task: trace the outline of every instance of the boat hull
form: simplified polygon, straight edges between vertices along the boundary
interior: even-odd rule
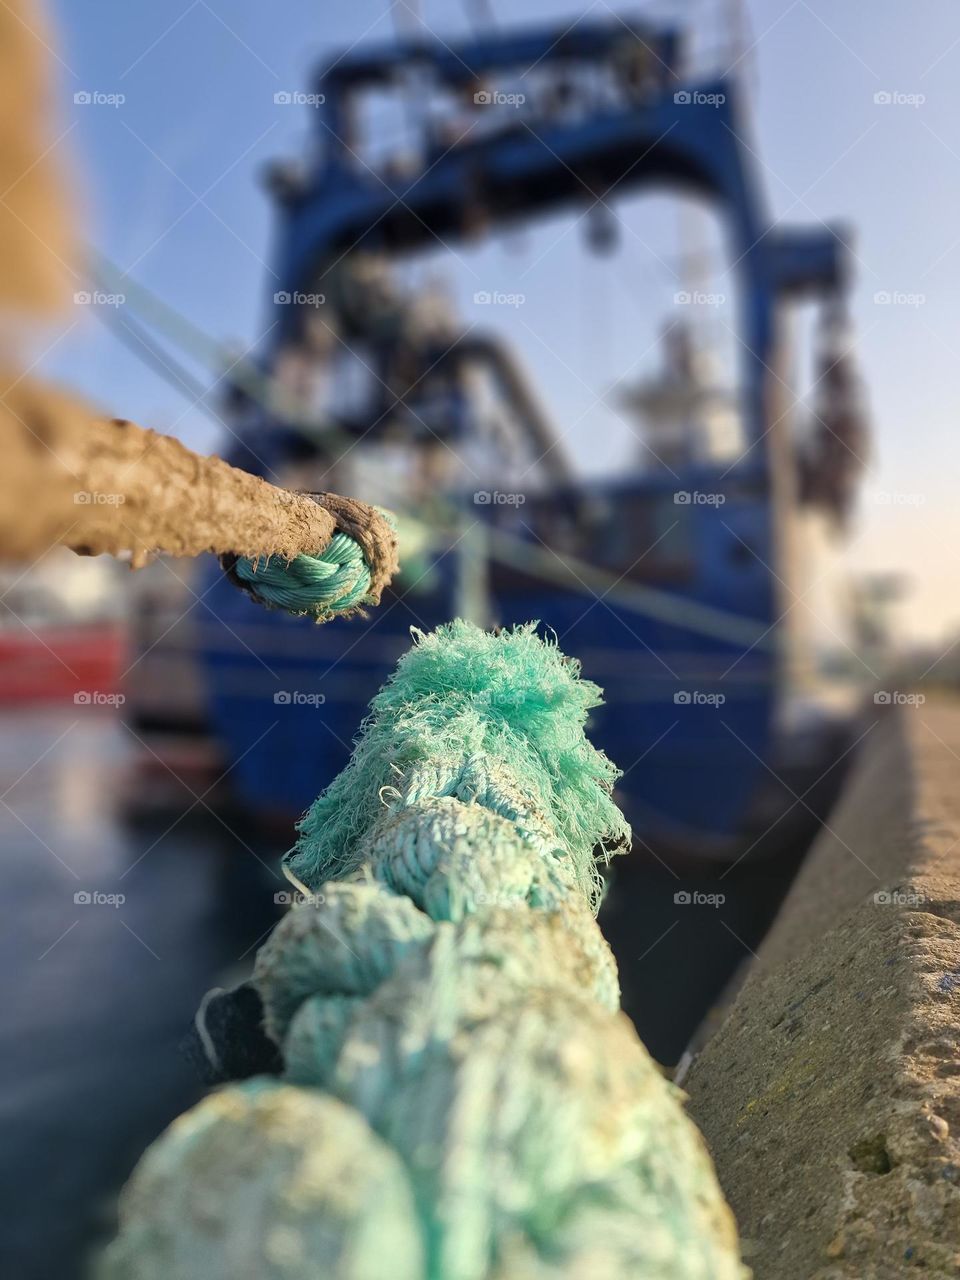
[[[624,770],[617,794],[639,840],[652,845],[675,844],[721,853],[733,847],[747,826],[767,778],[779,690],[777,660],[768,645],[751,646],[704,634],[694,626],[661,620],[610,595],[560,587],[531,575],[491,573],[489,604],[493,622],[506,625],[537,619],[604,692],[604,703],[591,714],[590,737]],[[299,815],[347,762],[353,741],[371,699],[410,642],[410,628],[431,629],[457,613],[454,558],[437,555],[431,591],[390,591],[368,619],[317,625],[261,609],[223,580],[202,583],[205,619],[196,633],[210,718],[230,768],[233,787],[246,804],[261,812]],[[735,564],[723,577],[702,547],[716,543],[720,526],[716,507],[710,512],[685,512],[699,572],[665,592],[674,600],[713,608],[754,623],[759,636],[774,607],[768,573]],[[724,520],[737,522],[737,512],[728,509]]]

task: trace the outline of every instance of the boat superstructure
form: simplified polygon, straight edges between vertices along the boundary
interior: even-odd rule
[[[301,811],[344,763],[365,706],[417,626],[430,627],[461,612],[493,625],[539,618],[606,691],[592,733],[625,771],[621,800],[641,841],[692,845],[722,856],[771,811],[771,762],[784,761],[784,706],[805,663],[790,597],[799,527],[808,515],[835,523],[848,507],[864,441],[843,324],[848,258],[842,228],[785,227],[771,221],[752,161],[748,122],[732,78],[696,79],[685,74],[681,33],[636,19],[588,17],[570,27],[495,32],[455,44],[423,36],[342,53],[319,72],[311,99],[316,138],[307,158],[271,171],[276,223],[270,334],[256,372],[231,386],[231,461],[300,488],[362,492],[398,512],[406,575],[367,622],[325,627],[262,612],[214,576],[202,582],[189,643],[200,654],[207,716],[240,794],[255,810]],[[609,248],[610,215],[618,200],[641,189],[693,194],[717,214],[739,296],[737,395],[716,385],[714,365],[689,326],[676,322],[664,336],[664,369],[624,393],[629,412],[644,423],[644,457],[614,476],[587,479],[577,471],[525,371],[496,332],[463,324],[441,290],[404,287],[402,265],[438,242],[453,248],[562,210],[585,214],[597,247]],[[820,307],[824,339],[811,413],[815,428],[798,437],[787,384],[788,308],[802,299]],[[399,111],[415,84],[414,145],[377,152],[369,146],[363,122]]]

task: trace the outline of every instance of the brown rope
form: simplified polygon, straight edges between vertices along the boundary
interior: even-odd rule
[[[252,558],[322,553],[338,529],[360,542],[371,569],[371,599],[376,601],[398,567],[396,534],[382,514],[368,504],[331,494],[307,496],[282,489],[214,457],[199,456],[177,440],[126,421],[97,419],[71,398],[21,381],[0,398],[0,441],[8,464],[0,469],[0,558],[22,560],[36,557],[54,545],[63,544],[82,554],[128,554],[134,567],[143,566],[157,551],[185,557],[207,552]]]

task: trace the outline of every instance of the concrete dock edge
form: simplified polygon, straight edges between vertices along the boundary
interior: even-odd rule
[[[695,1063],[686,1082],[691,1112],[707,1139],[757,1280],[879,1280],[921,1273],[928,1280],[960,1273],[960,703],[930,703],[873,709],[845,792],[814,845],[726,1020]]]

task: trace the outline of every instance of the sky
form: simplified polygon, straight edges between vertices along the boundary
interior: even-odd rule
[[[742,71],[752,104],[755,142],[771,218],[789,223],[844,220],[856,228],[854,315],[876,438],[848,555],[856,570],[899,572],[912,580],[905,610],[912,635],[933,639],[960,631],[960,561],[953,551],[958,539],[960,337],[954,311],[960,292],[960,10],[953,1],[747,0]],[[274,94],[307,89],[314,64],[356,42],[387,39],[409,16],[390,12],[389,0],[274,0],[171,0],[170,4],[131,5],[128,0],[53,0],[58,76],[57,153],[68,163],[78,189],[77,214],[85,239],[209,334],[241,351],[253,347],[269,321],[266,301],[272,293],[270,204],[259,180],[267,161],[300,153],[311,137],[309,107],[275,103]],[[673,201],[643,195],[618,203],[622,244],[609,259],[590,256],[575,212],[461,251],[432,255],[467,321],[475,319],[475,291],[523,293],[523,306],[498,308],[492,319],[525,361],[575,456],[590,469],[614,469],[634,446],[624,422],[603,402],[614,387],[656,367],[655,337],[679,285],[674,270],[682,243]],[[146,367],[83,305],[47,334],[39,368],[79,389],[109,412],[176,434],[205,452],[217,448],[219,431],[193,399]],[[610,13],[604,0],[588,6],[540,0],[492,0],[497,21],[567,23],[579,13]],[[705,46],[714,45],[723,0],[621,7],[619,11],[686,17]],[[445,39],[467,34],[470,1],[422,0],[422,18]],[[726,356],[735,342],[720,323]],[[700,65],[718,60],[701,46]]]

